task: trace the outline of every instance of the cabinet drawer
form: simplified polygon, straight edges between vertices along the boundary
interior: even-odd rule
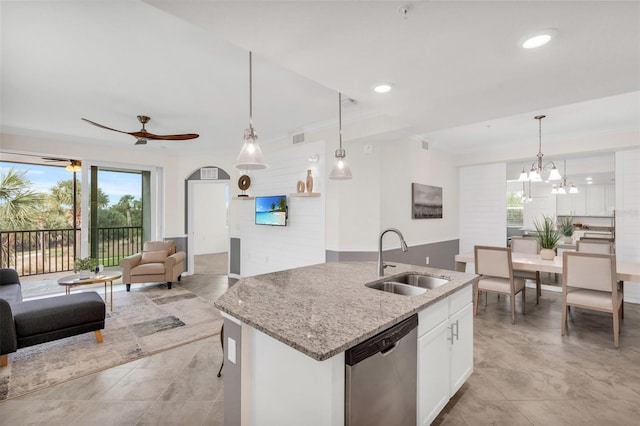
[[[418,313],[418,336],[420,337],[431,330],[439,324],[448,319],[449,313],[449,299],[445,298],[424,309]]]
[[[472,291],[473,287],[472,285],[468,285],[449,296],[449,313],[452,315],[460,310],[470,303],[472,303],[473,294]]]

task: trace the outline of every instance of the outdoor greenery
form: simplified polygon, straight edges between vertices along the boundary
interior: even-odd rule
[[[26,176],[27,171],[19,171],[12,168],[2,172],[0,179],[0,229],[5,231],[16,230],[55,229],[72,228],[74,208],[73,203],[73,178],[59,181],[46,193],[38,193],[32,189],[32,183]],[[109,197],[98,187],[98,223],[101,228],[132,226],[142,226],[142,203],[140,199],[135,199],[133,195],[123,195],[116,204],[109,206]],[[82,212],[80,203],[81,183],[76,181],[76,222],[79,228]]]
[[[514,192],[507,192],[507,226],[522,227],[524,222],[523,217],[524,209],[523,211],[522,197],[520,193]]]
[[[545,215],[542,217],[542,221],[534,220],[534,225],[536,229],[536,236],[539,242],[541,248],[546,249],[554,249],[558,242],[561,236],[561,234],[554,229],[554,222],[552,218]]]
[[[26,171],[19,171],[12,168],[7,171],[2,171],[0,178],[0,229],[5,230],[33,229],[38,222],[40,215],[40,207],[44,199],[44,195],[30,189],[31,183],[26,177]]]

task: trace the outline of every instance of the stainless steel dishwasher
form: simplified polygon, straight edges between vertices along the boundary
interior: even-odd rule
[[[417,350],[417,334],[418,316],[413,316],[350,349],[345,352],[345,426],[405,426],[416,426]]]

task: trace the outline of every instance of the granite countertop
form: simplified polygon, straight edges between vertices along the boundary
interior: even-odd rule
[[[276,272],[242,279],[227,291],[215,304],[218,309],[256,329],[319,361],[325,360],[373,336],[454,292],[472,283],[477,279],[476,275],[446,270],[395,263],[396,267],[385,269],[385,281],[396,275],[412,272],[451,279],[449,283],[418,296],[403,296],[364,287],[366,283],[379,281],[376,262],[332,262]]]

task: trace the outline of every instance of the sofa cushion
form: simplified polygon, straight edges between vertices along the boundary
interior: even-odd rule
[[[148,263],[142,264],[137,266],[131,270],[131,276],[150,275],[165,275],[165,270],[164,263]]]
[[[176,243],[172,239],[167,241],[148,241],[144,243],[143,247],[143,251],[150,251],[167,250],[169,255],[173,255],[176,251]]]
[[[20,284],[4,284],[0,286],[0,298],[5,299],[11,306],[17,303],[22,302],[22,297],[21,288]]]
[[[18,339],[68,328],[104,320],[106,314],[104,300],[95,292],[83,292],[74,294],[26,301],[12,306]]]
[[[168,250],[158,250],[156,251],[143,251],[140,263],[142,264],[153,263],[162,263],[168,256]]]

